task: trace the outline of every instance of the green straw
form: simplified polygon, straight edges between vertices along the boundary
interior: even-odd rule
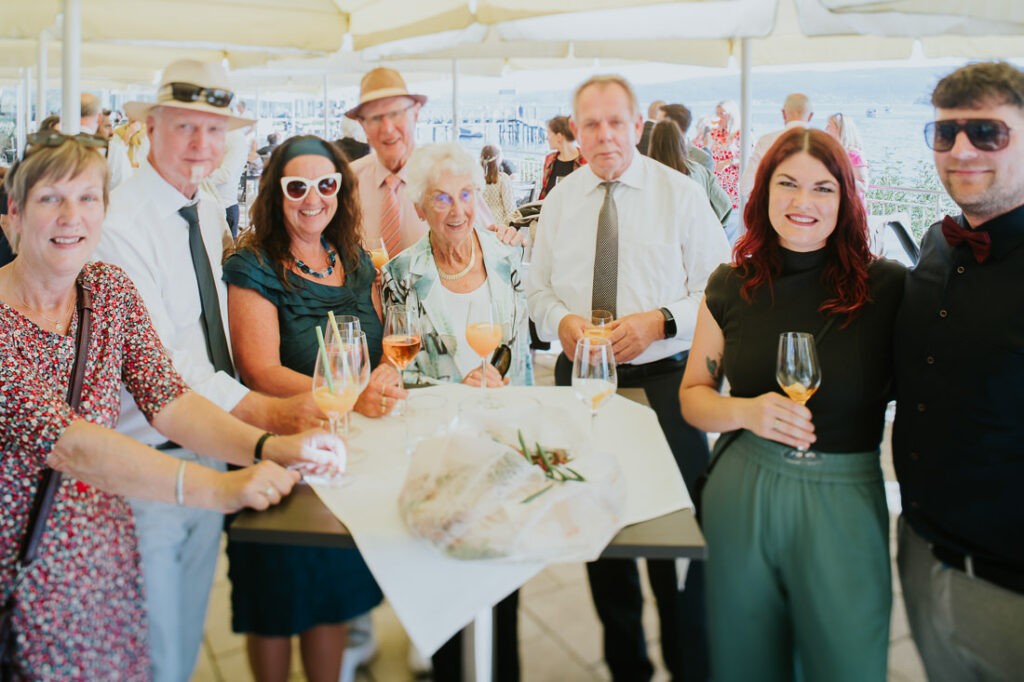
[[[329,359],[326,348],[323,332],[319,326],[315,326],[321,360],[324,368],[323,375],[326,381],[329,392],[334,394],[335,392],[331,375],[331,369],[329,365]]]

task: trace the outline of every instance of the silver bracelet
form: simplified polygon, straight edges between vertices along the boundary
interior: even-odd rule
[[[178,506],[184,506],[184,492],[183,487],[185,470],[187,461],[182,459],[177,470],[175,489],[175,501]]]

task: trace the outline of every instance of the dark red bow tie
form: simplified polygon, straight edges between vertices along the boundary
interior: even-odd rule
[[[941,228],[944,236],[951,248],[956,248],[965,243],[969,245],[977,262],[982,263],[988,258],[991,246],[991,235],[987,232],[981,232],[964,228],[953,217],[947,216],[943,219]]]

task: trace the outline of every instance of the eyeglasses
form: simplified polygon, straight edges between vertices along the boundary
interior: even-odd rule
[[[416,106],[416,102],[403,108],[367,117],[361,117],[361,121],[365,127],[376,128],[382,125],[385,120],[390,121],[393,125],[397,125],[402,119],[412,108]]]
[[[169,89],[171,97],[176,101],[187,102],[196,102],[201,100],[214,107],[225,108],[229,106],[234,97],[234,92],[218,88],[207,88],[190,83],[178,82],[173,82],[163,86]]]
[[[26,139],[29,145],[49,147],[58,147],[69,140],[73,140],[85,147],[94,148],[106,148],[109,144],[107,139],[101,136],[85,133],[79,133],[75,135],[67,135],[55,130],[50,129],[36,132],[27,135]]]
[[[455,203],[455,199],[449,194],[445,192],[436,192],[428,198],[434,210],[440,213],[446,212],[452,209]],[[474,199],[474,189],[467,188],[462,190],[458,194],[459,200],[464,204],[472,204]]]
[[[311,188],[315,188],[318,195],[323,199],[327,199],[337,195],[342,184],[342,173],[335,172],[313,179],[309,179],[296,176],[283,176],[280,181],[285,197],[290,200],[298,202],[305,199]]]
[[[953,148],[956,138],[961,131],[965,132],[970,143],[977,149],[981,151],[992,152],[1002,150],[1009,145],[1011,128],[1002,121],[994,119],[958,119],[929,122],[924,128],[925,142],[930,149],[940,152],[948,152]]]

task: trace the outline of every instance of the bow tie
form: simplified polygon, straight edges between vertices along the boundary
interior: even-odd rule
[[[953,217],[945,216],[942,222],[941,228],[944,236],[951,248],[956,248],[965,243],[969,245],[977,262],[982,263],[988,258],[991,246],[991,235],[987,232],[980,232],[964,228]]]

